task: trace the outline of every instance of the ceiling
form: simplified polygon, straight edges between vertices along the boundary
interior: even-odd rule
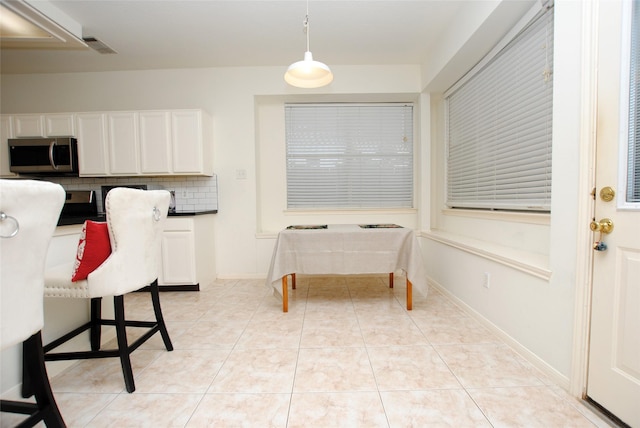
[[[264,66],[282,66],[284,70],[291,63],[302,59],[306,44],[303,25],[307,4],[304,0],[121,0],[26,0],[36,8],[43,3],[52,6],[80,25],[83,37],[95,37],[113,49],[117,54],[100,54],[91,49],[1,49],[1,73],[49,73],[211,67]],[[429,53],[458,14],[487,7],[487,0],[313,0],[309,3],[310,47],[315,59],[329,65],[398,64],[421,64],[428,60]]]

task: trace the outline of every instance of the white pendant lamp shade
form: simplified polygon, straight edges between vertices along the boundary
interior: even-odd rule
[[[321,62],[313,60],[313,57],[309,47],[309,23],[308,0],[307,1],[307,13],[303,23],[306,36],[306,49],[303,60],[296,62],[289,66],[284,76],[285,81],[292,86],[302,88],[317,88],[330,84],[333,79],[333,75],[328,66]]]
[[[308,51],[304,53],[304,60],[296,62],[289,66],[284,78],[287,83],[293,86],[301,88],[318,88],[329,84],[333,79],[333,75],[328,66],[321,62],[313,60],[312,53]]]

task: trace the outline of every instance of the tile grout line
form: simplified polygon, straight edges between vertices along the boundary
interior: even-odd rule
[[[288,405],[286,418],[285,427],[288,427],[291,414],[291,410],[293,399],[296,379],[298,370],[298,366],[300,357],[300,351],[302,342],[302,338],[304,331],[304,326],[306,317],[306,313],[309,291],[309,285],[306,288],[306,294],[304,300],[304,309],[302,321],[302,325],[300,333],[296,355],[296,360],[291,387],[291,391],[289,395],[289,405]]]
[[[242,333],[238,337],[231,348],[231,349],[215,374],[212,378],[210,383],[202,394],[198,402],[194,407],[185,424],[184,427],[187,427],[194,415],[198,410],[200,406],[206,397],[208,392],[212,386],[220,372],[231,355],[237,344],[240,338],[246,329],[248,322],[244,328]],[[239,282],[239,280],[233,282],[233,286],[224,292],[223,295],[229,294],[231,289],[236,287]],[[255,316],[255,311],[256,313],[260,305],[258,305],[252,314],[251,319]],[[208,311],[201,315],[198,320],[194,321],[196,322],[200,321],[202,318]]]

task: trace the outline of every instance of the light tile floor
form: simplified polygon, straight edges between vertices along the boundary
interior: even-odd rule
[[[128,395],[124,387],[118,359],[87,360],[79,362],[51,380],[62,413],[69,427],[546,427],[604,427],[610,425],[550,381],[535,368],[433,288],[426,299],[414,294],[414,311],[405,311],[404,278],[396,276],[396,287],[389,289],[386,276],[298,277],[297,289],[290,292],[289,313],[281,313],[281,303],[260,280],[219,280],[199,292],[166,292],[161,295],[163,309],[175,350],[167,353],[158,334],[133,354],[136,391]],[[136,293],[126,297],[127,316],[149,319],[153,316],[147,294]]]

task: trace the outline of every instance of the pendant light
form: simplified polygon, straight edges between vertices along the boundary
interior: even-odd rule
[[[306,50],[303,60],[296,62],[289,66],[284,76],[285,81],[290,85],[301,88],[318,88],[329,84],[333,79],[333,75],[328,66],[321,62],[313,60],[312,54],[309,48],[309,1],[307,0],[307,11],[305,19],[303,23],[306,36]]]

